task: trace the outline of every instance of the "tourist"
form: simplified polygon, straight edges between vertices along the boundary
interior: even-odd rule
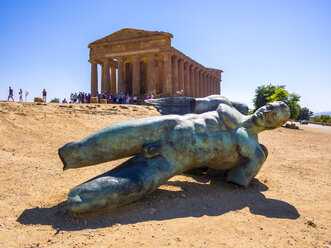
[[[45,89],[44,88],[42,93],[43,97],[43,102],[46,102],[46,99],[47,93]]]
[[[125,97],[124,93],[121,93],[119,97],[119,104],[123,104],[124,102]]]
[[[13,90],[10,86],[9,88],[9,93],[7,102],[8,101],[10,100],[8,99],[12,99],[12,101],[14,101],[13,94]]]
[[[74,94],[73,102],[76,103],[78,98],[77,93]]]
[[[146,98],[147,100],[151,98],[150,97],[149,95],[146,95]]]
[[[78,99],[78,103],[81,103],[82,101],[82,94],[80,91],[77,97]]]
[[[67,101],[65,97],[62,102],[63,103],[67,103]]]
[[[126,96],[126,104],[129,104],[131,99],[128,93]]]
[[[150,99],[154,99],[154,96],[152,92],[151,95]]]
[[[137,96],[135,94],[133,97],[133,104],[137,104]]]
[[[117,94],[114,94],[113,97],[113,103],[117,103]]]
[[[21,88],[20,87],[19,96],[19,102],[23,102],[23,92]]]
[[[125,94],[122,92],[121,94],[122,102],[124,102],[125,98]]]

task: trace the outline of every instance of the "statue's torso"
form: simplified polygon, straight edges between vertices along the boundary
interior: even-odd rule
[[[181,117],[177,124],[174,128],[172,132],[162,139],[171,152],[168,153],[170,158],[173,158],[173,162],[184,169],[197,167],[204,166],[217,169],[231,169],[244,159],[245,154],[252,154],[258,145],[257,136],[252,135],[249,129],[245,129],[236,119],[237,123],[231,123],[234,125],[227,125],[220,114],[216,111],[212,111],[199,115],[193,114],[189,114]],[[229,123],[229,117],[227,121]]]

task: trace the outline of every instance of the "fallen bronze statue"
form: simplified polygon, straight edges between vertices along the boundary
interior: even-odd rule
[[[109,171],[77,186],[69,191],[67,202],[70,212],[76,214],[108,208],[114,208],[138,200],[154,190],[159,186],[175,175],[199,168],[206,167],[221,172],[226,172],[228,182],[232,182],[246,187],[259,171],[267,156],[267,149],[259,143],[257,134],[262,131],[276,128],[281,126],[288,120],[290,113],[288,106],[282,102],[274,102],[261,107],[253,115],[248,115],[248,109],[246,105],[229,101],[227,98],[216,95],[205,98],[189,98],[181,97],[149,100],[147,104],[154,105],[161,112],[170,114],[125,122],[110,126],[77,141],[69,143],[60,148],[58,152],[64,166],[64,170],[89,166],[132,156],[130,159]],[[172,114],[179,111],[183,115]]]

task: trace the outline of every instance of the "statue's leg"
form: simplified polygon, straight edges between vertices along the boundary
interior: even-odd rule
[[[117,167],[74,188],[69,192],[67,202],[70,212],[73,214],[81,213],[89,211],[94,211],[110,207],[117,207],[137,200],[156,189],[160,185],[176,174],[177,171],[173,164],[161,156],[157,156],[150,158],[146,158],[141,155],[137,155]]]

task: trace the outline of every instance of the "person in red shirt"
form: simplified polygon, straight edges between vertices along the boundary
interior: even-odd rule
[[[44,88],[42,93],[43,95],[43,102],[46,102],[46,99],[47,93],[45,89]]]

